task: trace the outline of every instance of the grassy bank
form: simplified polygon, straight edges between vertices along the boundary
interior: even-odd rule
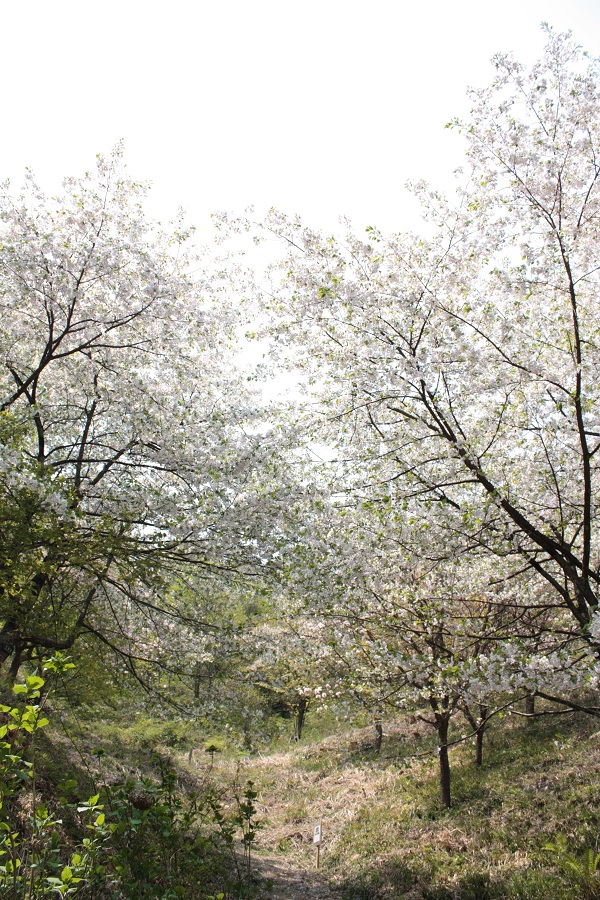
[[[573,715],[529,721],[509,717],[497,723],[486,741],[484,764],[479,770],[473,762],[474,748],[468,742],[452,750],[453,806],[449,811],[439,809],[436,750],[424,725],[390,724],[380,756],[373,752],[371,730],[364,729],[296,746],[290,751],[243,760],[239,775],[255,780],[259,791],[258,804],[263,826],[258,838],[258,852],[286,860],[290,868],[314,865],[312,830],[317,821],[323,825],[322,872],[346,900],[391,897],[449,900],[453,898],[550,898],[600,897],[600,882],[594,871],[600,814],[600,734],[595,720]],[[238,763],[220,758],[213,773],[217,779],[230,780]],[[201,757],[192,762],[192,769],[207,766]]]
[[[309,890],[325,886],[344,900],[371,900],[394,897],[430,900],[505,898],[557,900],[600,897],[600,876],[596,873],[600,811],[600,732],[595,719],[574,714],[530,720],[511,716],[495,720],[486,737],[483,767],[477,768],[471,740],[451,748],[453,807],[440,809],[436,743],[427,725],[407,718],[386,724],[382,751],[375,753],[373,728],[352,728],[332,734],[335,723],[331,715],[315,717],[303,742],[292,744],[280,740],[276,747],[249,754],[224,745],[222,751],[206,752],[200,729],[134,716],[125,727],[97,718],[83,710],[75,730],[72,722],[41,731],[37,743],[38,790],[51,807],[66,788],[60,783],[73,782],[67,792],[75,804],[104,785],[100,803],[130,837],[120,851],[131,868],[132,890],[138,890],[134,868],[149,846],[156,861],[181,855],[180,839],[189,840],[186,797],[213,797],[226,820],[235,824],[231,840],[239,843],[242,825],[239,802],[250,779],[257,792],[251,817],[262,820],[252,851],[258,873],[274,870],[294,873],[314,871],[313,827],[320,821],[323,832],[320,879],[305,878],[306,897],[326,896]],[[189,896],[201,898],[234,880],[227,873],[227,852],[213,854],[214,838],[226,852],[227,845],[209,804],[194,825],[202,845],[195,846],[198,877]],[[132,799],[141,787],[148,798],[147,838],[141,841]],[[267,883],[250,884],[246,878],[243,896],[270,897]],[[165,815],[170,836],[164,848],[165,822],[157,820],[153,845],[152,816]],[[61,812],[65,843],[70,826],[76,834],[77,816],[70,825]],[[182,873],[190,867],[188,850],[181,858]],[[164,771],[176,779],[165,788]],[[170,798],[182,796],[176,810]]]

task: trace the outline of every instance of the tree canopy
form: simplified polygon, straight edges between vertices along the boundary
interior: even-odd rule
[[[14,672],[27,655],[69,648],[80,636],[94,637],[129,661],[159,656],[161,637],[176,626],[185,658],[194,655],[200,614],[176,587],[177,579],[202,573],[205,596],[217,573],[248,571],[262,567],[255,538],[261,527],[260,509],[248,483],[258,443],[253,425],[253,401],[232,357],[235,320],[214,264],[209,278],[205,263],[188,248],[190,233],[181,219],[165,229],[147,220],[142,206],[146,188],[127,177],[119,147],[110,157],[98,159],[97,170],[79,179],[66,179],[61,196],[47,198],[29,177],[23,192],[15,197],[5,185],[0,202],[0,437],[2,441],[0,587],[0,662],[11,659]]]
[[[555,613],[557,630],[597,649],[594,635],[599,583],[597,450],[600,446],[598,323],[598,232],[600,119],[598,63],[585,57],[569,36],[549,33],[544,58],[528,72],[508,55],[495,57],[496,78],[488,89],[471,91],[472,111],[468,121],[451,123],[465,135],[468,155],[450,200],[421,182],[412,188],[423,203],[424,233],[386,236],[371,228],[366,239],[349,232],[344,239],[324,235],[274,211],[258,226],[259,234],[282,237],[288,252],[264,301],[278,344],[288,344],[291,363],[304,368],[315,387],[311,409],[318,409],[316,436],[337,450],[338,488],[398,512],[398,539],[430,558],[487,558],[492,582],[496,560],[502,559],[503,578],[535,575],[547,588],[535,605]]]

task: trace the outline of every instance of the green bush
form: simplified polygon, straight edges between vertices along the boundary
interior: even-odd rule
[[[44,714],[44,677],[30,674],[24,684],[14,685],[15,705],[0,705],[3,722],[0,726],[0,895],[16,900],[36,900],[43,897],[118,898],[130,900],[212,900],[249,897],[255,893],[251,877],[251,850],[258,825],[254,802],[256,794],[250,781],[244,790],[234,791],[235,812],[225,813],[222,798],[206,787],[202,794],[180,790],[176,771],[157,756],[157,778],[129,779],[116,786],[106,787],[84,802],[70,802],[77,781],[70,779],[62,786],[67,796],[47,802],[40,796],[36,760],[36,733],[50,723]],[[60,656],[43,665],[43,674],[71,666]],[[239,839],[244,851],[243,864],[238,858],[235,845]],[[67,818],[71,827],[69,836],[63,824]]]

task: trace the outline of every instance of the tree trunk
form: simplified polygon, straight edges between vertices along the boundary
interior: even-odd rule
[[[194,667],[193,686],[193,691],[194,697],[197,701],[200,696],[201,679],[201,675],[202,667],[200,662],[196,662]]]
[[[451,805],[451,778],[448,749],[448,739],[449,713],[439,713],[435,712],[435,725],[438,735],[440,743],[439,749],[440,795],[441,807],[450,809]]]
[[[533,716],[535,713],[535,694],[531,694],[526,697],[525,704],[525,711],[527,715]]]
[[[480,702],[479,707],[479,715],[476,720],[469,707],[465,702],[461,708],[476,737],[476,755],[475,762],[478,767],[482,766],[483,750],[483,740],[487,721],[488,707]]]
[[[383,727],[381,722],[377,721],[375,724],[375,736],[374,747],[375,753],[379,754],[381,750],[382,745],[383,733]]]
[[[252,736],[250,723],[247,719],[243,719],[243,746],[246,751],[251,752],[253,748],[252,740]],[[214,752],[210,759],[213,760]]]
[[[483,749],[483,741],[486,725],[488,708],[480,703],[480,714],[476,732],[476,764],[478,767],[482,767]]]
[[[12,660],[9,671],[9,675],[11,682],[15,682],[22,663],[23,651],[24,648],[22,642],[18,642],[15,647]]]
[[[20,642],[20,639],[16,623],[11,620],[7,620],[0,631],[0,668],[2,668],[8,659],[14,655]]]
[[[299,741],[301,738],[303,728],[308,707],[308,701],[306,697],[300,695],[298,701],[295,719],[295,727],[294,740]]]

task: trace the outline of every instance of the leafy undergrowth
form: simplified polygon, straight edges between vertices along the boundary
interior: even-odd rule
[[[252,784],[229,783],[227,794],[205,773],[202,781],[176,767],[166,754],[103,745],[88,727],[85,742],[75,743],[66,736],[47,729],[53,712],[40,694],[45,678],[27,675],[26,683],[14,685],[15,705],[1,704],[4,723],[0,731],[0,895],[20,900],[37,900],[52,896],[76,896],[93,900],[171,900],[181,897],[198,900],[237,900],[255,895],[250,863],[250,847],[254,836],[255,794]]]
[[[254,780],[259,790],[257,810],[264,823],[257,840],[257,852],[286,862],[290,869],[314,867],[313,826],[323,823],[322,873],[339,895],[347,900],[395,897],[431,900],[506,898],[567,900],[600,897],[597,850],[600,813],[600,737],[595,719],[573,716],[526,721],[509,718],[497,723],[486,740],[483,768],[475,768],[471,744],[459,745],[451,751],[454,804],[452,810],[439,810],[436,749],[424,726],[406,723],[388,727],[381,755],[375,755],[368,728],[296,747],[286,752],[244,760],[240,775]],[[230,780],[238,763],[219,757],[212,772],[217,779]],[[191,769],[202,770],[209,764],[199,753],[191,762]]]

